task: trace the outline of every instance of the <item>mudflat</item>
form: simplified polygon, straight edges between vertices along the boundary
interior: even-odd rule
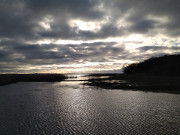
[[[92,74],[91,73],[90,78],[86,84],[87,85],[95,86],[107,89],[113,89],[138,90],[148,91],[161,92],[174,93],[179,94],[180,92],[180,76],[168,76],[142,75],[133,75],[115,74]]]

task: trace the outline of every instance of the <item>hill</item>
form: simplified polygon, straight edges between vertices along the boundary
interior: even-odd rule
[[[180,76],[180,54],[175,54],[177,55],[167,55],[160,57],[153,57],[142,62],[132,64],[125,67],[124,68],[123,70],[124,74],[130,75],[135,74],[151,75],[155,75],[172,76]]]
[[[123,69],[124,74],[95,74],[89,75],[89,80],[85,84],[90,86],[99,87],[112,90],[112,89],[131,90],[138,90],[156,92],[162,92],[169,93],[180,94],[180,82],[179,84],[180,76],[180,55],[178,54],[176,55],[167,55],[160,57],[154,57],[138,63],[131,64],[127,66]]]

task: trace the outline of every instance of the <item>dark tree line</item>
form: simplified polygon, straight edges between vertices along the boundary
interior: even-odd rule
[[[177,55],[167,55],[160,57],[153,57],[142,62],[138,63],[131,64],[123,68],[125,74],[137,74],[154,75],[167,75],[180,76],[180,54],[175,54]]]
[[[66,79],[67,77],[65,75],[61,74],[0,74],[0,86],[3,85],[19,82],[51,82],[62,81]]]

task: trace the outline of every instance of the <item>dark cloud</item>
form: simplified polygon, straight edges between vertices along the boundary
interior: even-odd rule
[[[33,66],[39,65],[54,64],[59,63],[63,64],[72,63],[82,59],[84,61],[95,62],[102,61],[103,57],[104,58],[114,57],[125,50],[123,49],[125,48],[115,47],[113,45],[118,43],[115,42],[110,42],[108,43],[104,42],[86,43],[77,45],[75,44],[69,44],[65,45],[61,44],[60,45],[56,44],[40,44],[42,45],[36,44],[25,44],[15,43],[15,45],[7,42],[5,43],[4,44],[5,50],[9,50],[7,51],[0,52],[1,58],[1,62],[11,62],[11,65],[21,64],[24,65],[29,64]],[[8,57],[6,56],[11,56],[12,57]]]
[[[59,14],[64,16],[65,15],[75,18],[84,18],[89,20],[90,19],[99,19],[99,16],[100,18],[102,14],[101,12],[97,10],[97,6],[99,2],[98,0],[94,1],[96,0],[50,0],[52,1],[46,0],[27,0],[27,2],[26,6],[31,10],[34,12],[38,12],[38,13],[54,15],[55,13],[55,15]]]
[[[117,13],[119,13],[118,17],[122,18],[120,17],[126,16],[126,21],[130,23],[132,25],[129,29],[130,33],[134,30],[141,33],[144,32],[148,32],[147,30],[152,27],[153,27],[158,18],[160,21],[158,25],[159,28],[165,30],[164,33],[160,33],[163,34],[173,36],[179,36],[180,26],[179,21],[180,23],[180,18],[179,14],[180,10],[180,1],[178,0],[148,0],[111,0],[113,1],[104,0],[105,2],[105,7],[111,11],[112,15],[116,12],[115,14],[116,16],[114,17],[117,17]],[[158,32],[163,32],[159,30],[158,28]],[[166,19],[165,21],[162,19]]]
[[[5,60],[7,58],[8,54],[7,52],[1,51],[0,52],[0,61]]]
[[[37,66],[46,69],[44,66],[56,64],[73,64],[77,63],[82,64],[86,62],[99,62],[99,65],[106,62],[115,63],[122,60],[138,61],[152,56],[170,53],[179,53],[179,46],[174,46],[169,43],[170,47],[164,46],[150,46],[150,43],[146,43],[146,40],[142,41],[130,41],[108,42],[110,41],[98,42],[94,40],[103,40],[114,37],[127,37],[132,34],[139,34],[142,36],[146,37],[150,36],[159,38],[157,35],[176,41],[180,35],[180,18],[179,14],[180,10],[180,0],[110,0],[112,1],[106,0],[2,0],[0,6],[0,67],[0,72],[22,71],[24,66]],[[84,29],[80,28],[82,24],[74,25],[70,24],[72,20],[80,20],[83,22],[92,22],[98,24],[98,29]],[[60,39],[65,40],[80,40],[85,42],[91,40],[91,43],[67,44],[57,44],[55,41]],[[141,45],[143,44],[147,44],[146,46],[130,50],[126,50],[126,45],[131,44]],[[50,41],[46,43],[39,43],[44,40]],[[179,44],[177,40],[174,44]]]
[[[178,46],[168,46],[170,47],[166,46],[146,46],[138,48],[140,51],[145,52],[150,51],[154,51],[152,52],[156,51],[161,52],[159,51],[167,50],[171,52],[174,51],[179,51],[180,53],[180,47]]]
[[[153,19],[158,18],[161,20],[162,17],[166,17],[169,19],[165,22],[159,22],[157,27],[160,29],[165,29],[169,33],[163,33],[169,35],[176,36],[180,34],[180,19],[179,15],[180,7],[180,0],[174,0],[173,1],[167,0],[159,0],[157,1],[153,0],[149,1],[141,0],[114,0],[110,1],[104,0],[60,0],[62,1],[56,0],[26,0],[12,1],[9,0],[1,2],[0,17],[1,22],[0,27],[0,36],[10,38],[24,38],[28,40],[46,38],[55,38],[70,39],[79,38],[86,39],[105,38],[109,37],[120,36],[126,33],[134,32],[139,33],[147,33],[153,29],[157,23],[157,20]],[[96,32],[90,31],[84,31],[80,30],[77,33],[77,28],[72,28],[69,24],[69,19],[80,19],[88,21],[98,20],[102,20],[106,16],[110,16],[110,21],[106,24],[102,25],[100,30]],[[53,18],[53,22],[50,23],[51,30],[44,30],[39,24],[40,20],[41,21],[48,16],[50,16]],[[132,24],[125,29],[120,29],[117,25],[117,20],[126,16],[127,16],[125,21]],[[103,4],[105,6],[99,6]],[[150,17],[153,16],[155,18]],[[104,10],[101,9],[104,8]]]
[[[132,31],[132,32],[139,33],[149,33],[147,32],[155,28],[155,26],[157,22],[152,20],[143,20],[139,22],[133,24],[130,28]]]
[[[60,38],[58,37],[65,38],[72,38],[72,37],[74,33],[71,33],[71,28],[68,24],[69,19],[77,18],[78,19],[85,19],[90,20],[99,19],[101,18],[103,13],[99,11],[97,7],[96,6],[98,5],[98,1],[90,0],[75,0],[77,1],[69,0],[50,0],[52,1],[46,0],[38,0],[40,1],[33,0],[29,0],[11,1],[7,0],[2,2],[0,8],[1,6],[0,13],[0,18],[1,22],[0,27],[0,37],[24,39],[28,40],[37,39],[44,37],[53,38]],[[50,26],[52,30],[47,32],[47,31],[42,28],[39,24],[39,22],[43,20],[43,18],[48,17],[46,16],[50,16],[54,19]]]

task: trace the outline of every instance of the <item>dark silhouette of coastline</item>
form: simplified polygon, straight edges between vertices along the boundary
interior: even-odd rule
[[[155,76],[133,75],[115,74],[96,74],[98,75],[92,74],[94,75],[89,75],[89,77],[88,81],[84,83],[86,85],[98,87],[106,89],[114,89],[131,90],[135,90],[133,91],[139,90],[148,92],[160,92],[169,93],[180,94],[180,77],[178,76]]]
[[[127,75],[134,74],[139,74],[152,75],[169,76],[180,76],[180,54],[175,54],[177,55],[167,55],[160,57],[153,57],[144,61],[139,63],[135,63],[124,67],[124,74],[129,74]]]
[[[3,85],[5,85],[18,82],[51,82],[62,81],[66,79],[67,77],[65,75],[61,74],[0,74],[0,86]]]
[[[180,62],[180,55],[166,55],[164,56],[151,58],[142,62],[133,64],[127,66],[122,70],[124,70],[123,74],[93,74],[89,75],[88,83],[87,81],[84,85],[87,85],[99,87],[107,89],[113,89],[134,90],[138,90],[156,92],[162,92],[180,94],[180,64],[177,62]]]

